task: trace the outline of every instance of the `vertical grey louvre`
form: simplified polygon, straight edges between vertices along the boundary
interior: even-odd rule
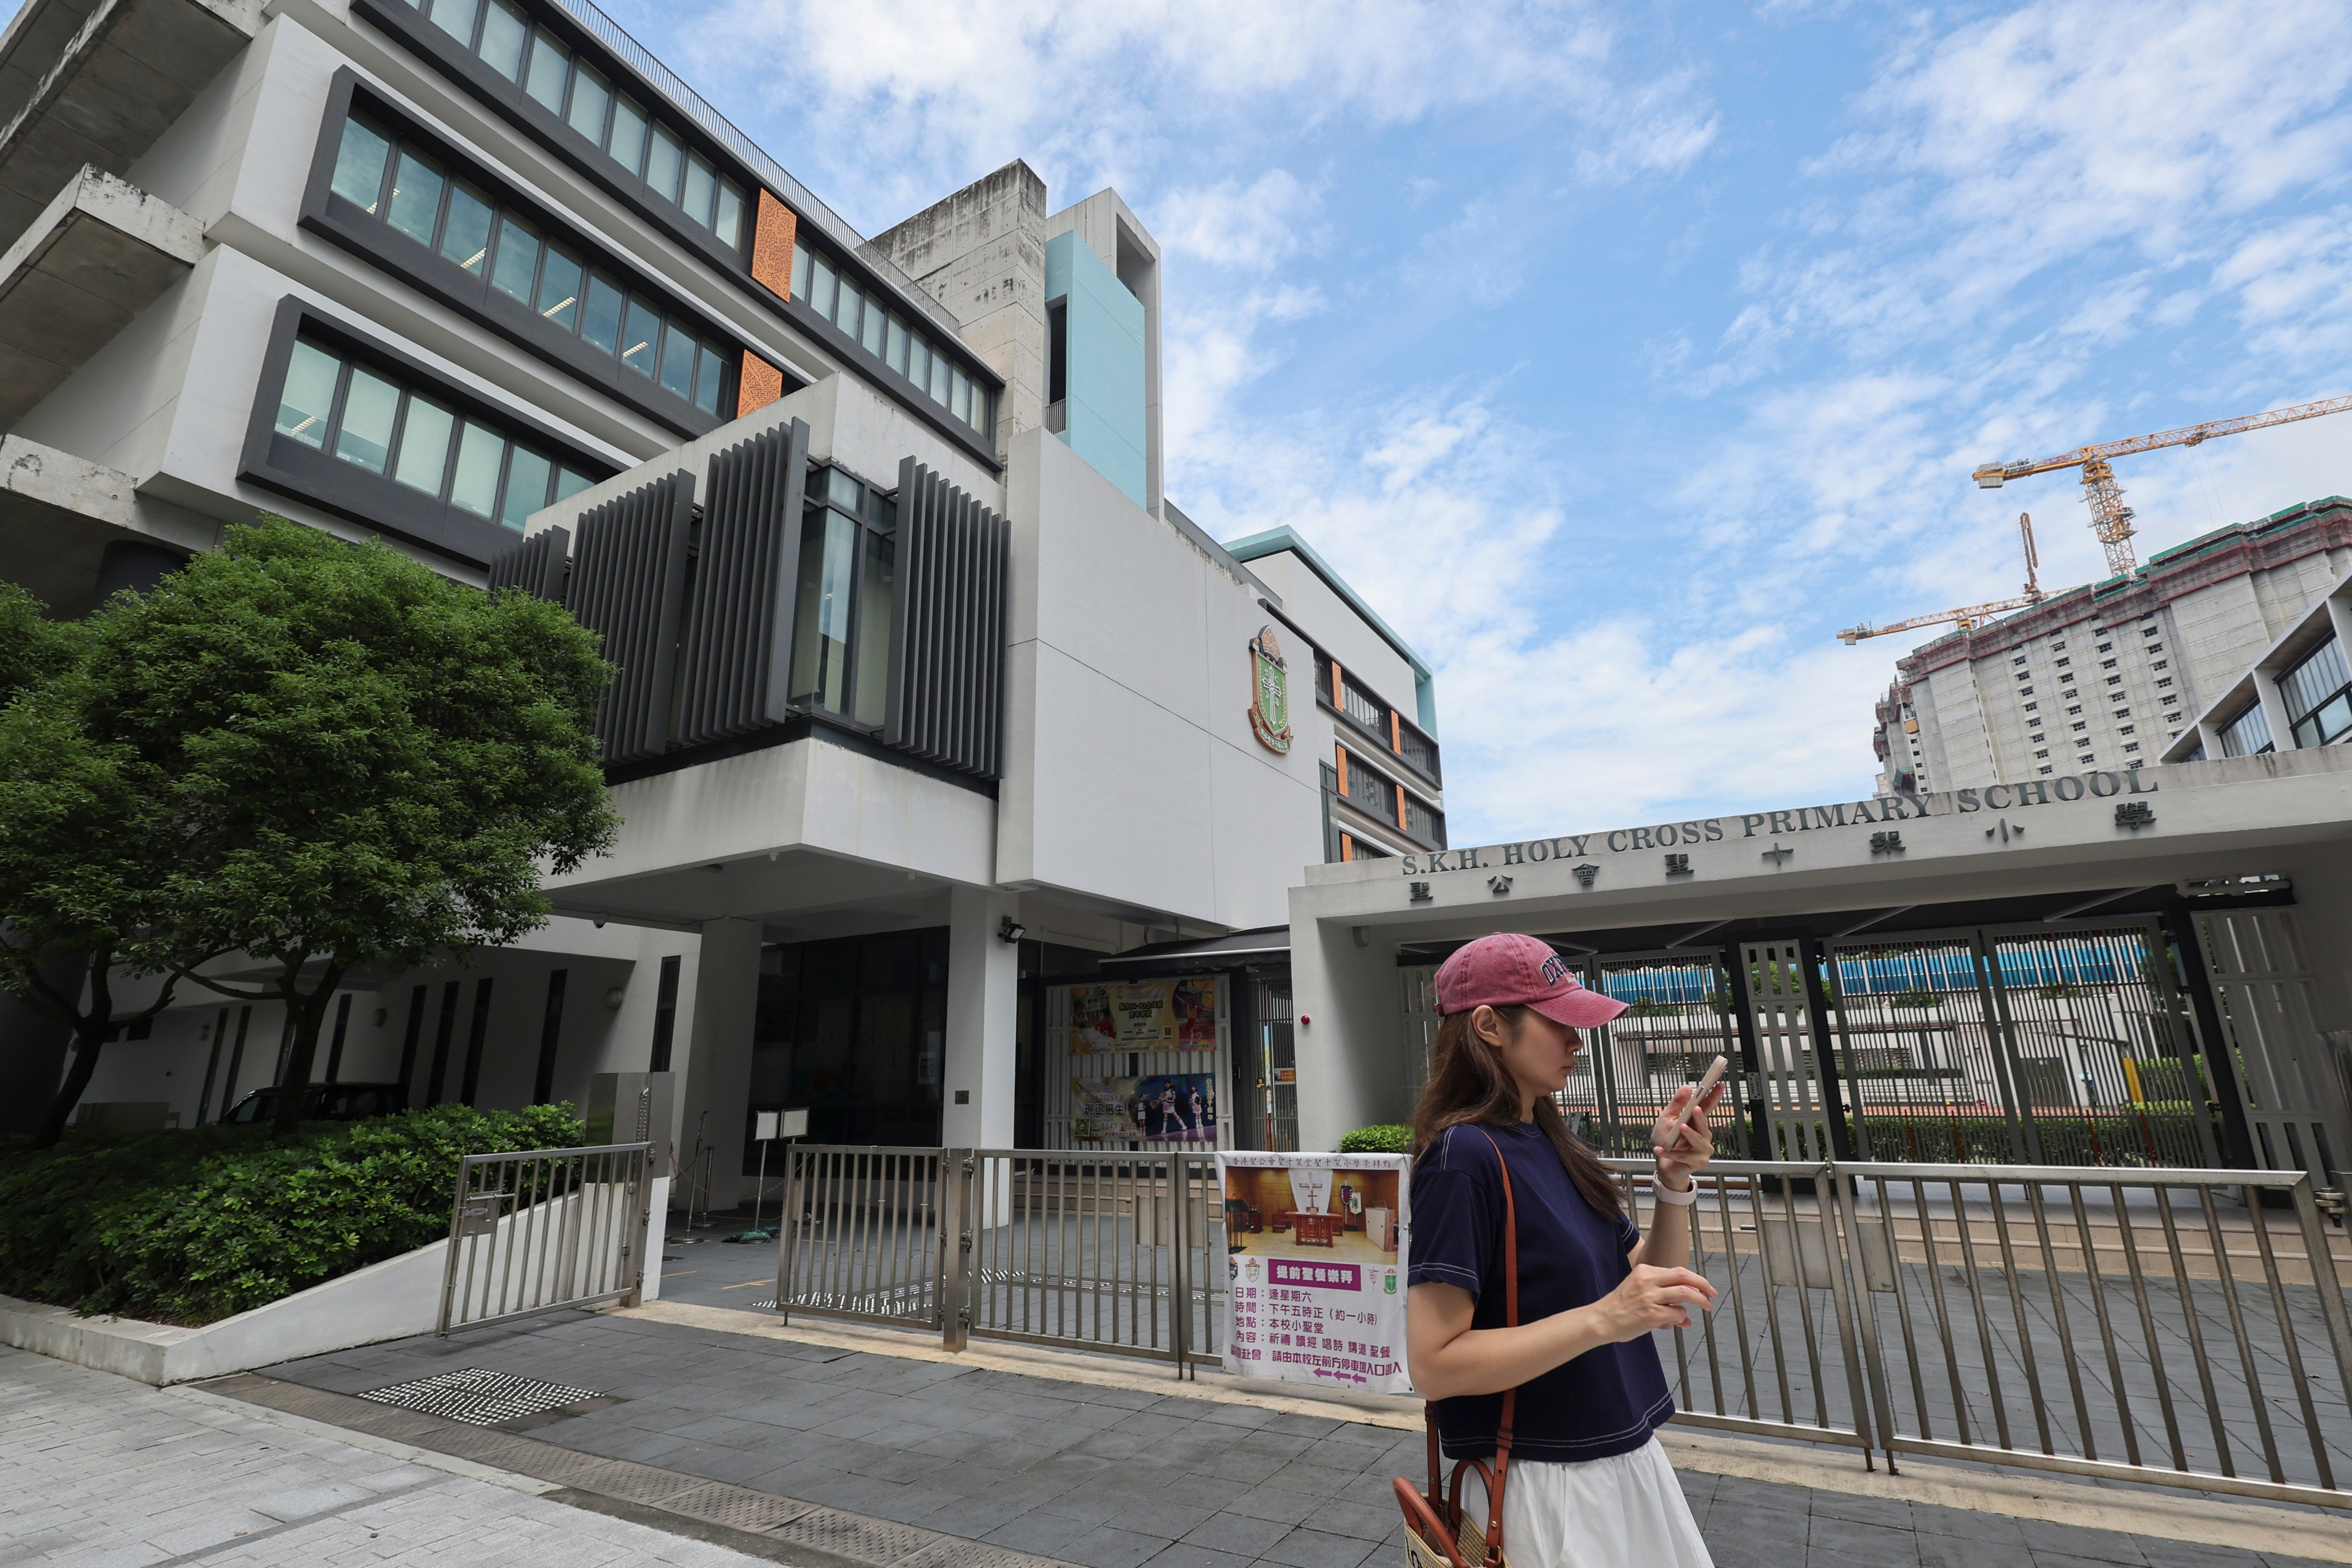
[[[488,586],[493,593],[512,587],[555,604],[564,603],[570,532],[562,527],[550,527],[500,552],[490,562]]]
[[[795,589],[810,431],[806,423],[797,419],[713,455],[709,466],[687,625],[677,739],[688,747],[734,735],[787,718]]]
[[[693,474],[679,470],[588,511],[580,519],[578,545],[569,586],[571,607],[582,625],[603,635],[604,658],[620,668],[598,713],[596,731],[607,764],[659,753],[668,744],[671,695],[695,485]]]
[[[897,550],[885,742],[919,757],[989,779],[1000,778],[1010,530],[1003,518],[910,457],[900,464],[897,517]]]

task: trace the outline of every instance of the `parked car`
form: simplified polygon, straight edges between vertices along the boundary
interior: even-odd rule
[[[302,1120],[349,1121],[394,1113],[406,1109],[405,1089],[400,1083],[341,1082],[309,1085],[304,1092]],[[275,1115],[278,1091],[274,1087],[251,1090],[219,1119],[225,1124],[257,1124],[269,1121]]]

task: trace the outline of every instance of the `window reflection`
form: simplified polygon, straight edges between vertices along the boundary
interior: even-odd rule
[[[382,216],[392,226],[477,277],[486,276],[495,291],[530,307],[542,320],[606,354],[618,353],[625,365],[713,416],[729,409],[736,367],[736,353],[674,318],[662,300],[588,270],[574,248],[516,213],[502,210],[495,196],[462,180],[452,180],[436,161],[400,144],[398,134],[353,115],[342,127],[331,191],[362,213]],[[383,191],[386,167],[393,169],[388,195]]]
[[[811,478],[799,568],[791,700],[877,729],[885,721],[895,565],[895,501],[838,469],[825,468]]]
[[[595,482],[593,475],[556,462],[479,420],[460,420],[449,409],[402,384],[398,377],[308,337],[297,339],[290,353],[275,419],[277,431],[352,465],[520,531],[530,513]]]

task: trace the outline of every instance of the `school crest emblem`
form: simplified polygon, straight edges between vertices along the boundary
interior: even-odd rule
[[[1249,714],[1254,733],[1260,742],[1276,754],[1286,754],[1291,748],[1293,736],[1287,711],[1286,667],[1272,627],[1269,624],[1250,643],[1254,700]]]

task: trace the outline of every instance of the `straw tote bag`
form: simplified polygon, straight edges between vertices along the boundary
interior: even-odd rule
[[[1433,1405],[1424,1405],[1429,1479],[1425,1497],[1406,1478],[1396,1477],[1391,1483],[1404,1515],[1411,1568],[1508,1568],[1503,1553],[1503,1510],[1507,1462],[1512,1444],[1517,1388],[1504,1393],[1494,1462],[1476,1459],[1457,1461],[1449,1486],[1442,1485],[1442,1449]],[[1506,1204],[1505,1248],[1506,1327],[1519,1326],[1515,1200],[1507,1162],[1490,1136],[1481,1131],[1496,1152]],[[1460,1506],[1464,1472],[1475,1469],[1484,1482],[1490,1507],[1484,1528]]]

